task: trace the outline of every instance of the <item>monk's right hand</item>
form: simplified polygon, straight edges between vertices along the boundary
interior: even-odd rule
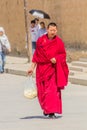
[[[36,66],[36,63],[32,63],[30,68],[29,68],[28,72],[27,72],[30,77],[32,74],[33,74],[35,66]]]
[[[29,69],[27,72],[27,73],[30,77],[33,73],[33,69]]]

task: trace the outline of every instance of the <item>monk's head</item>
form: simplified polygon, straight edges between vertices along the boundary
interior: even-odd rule
[[[56,23],[52,22],[48,24],[47,28],[48,38],[51,39],[52,39],[56,36],[57,32],[57,27]]]

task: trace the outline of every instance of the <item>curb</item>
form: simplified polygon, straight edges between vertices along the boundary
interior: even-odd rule
[[[75,84],[87,86],[87,80],[83,78],[75,77],[73,76],[75,75],[74,72],[71,71],[69,77],[69,82],[72,82],[70,83]],[[27,72],[26,71],[16,70],[5,68],[5,73],[14,74],[14,75],[27,76]],[[35,72],[33,75],[34,79],[35,77]]]

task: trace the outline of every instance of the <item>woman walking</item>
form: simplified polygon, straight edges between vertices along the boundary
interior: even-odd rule
[[[6,59],[6,55],[4,51],[3,50],[3,46],[7,48],[8,52],[11,52],[11,49],[10,44],[6,35],[3,27],[0,27],[0,73],[3,73],[4,71],[4,67]]]

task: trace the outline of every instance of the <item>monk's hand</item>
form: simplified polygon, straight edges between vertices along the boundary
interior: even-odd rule
[[[33,69],[31,67],[27,72],[27,73],[30,77],[33,73]]]
[[[33,74],[35,66],[36,66],[36,63],[32,63],[31,66],[27,72],[28,75],[31,76]]]
[[[54,65],[56,63],[56,59],[54,58],[50,59],[50,60]]]

